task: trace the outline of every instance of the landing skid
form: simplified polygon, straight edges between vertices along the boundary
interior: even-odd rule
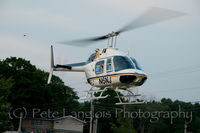
[[[119,90],[117,86],[116,89],[113,90],[115,91],[117,95],[117,96],[115,97],[119,99],[119,103],[114,103],[117,105],[127,105],[140,104],[144,104],[145,102],[144,100],[140,101],[142,100],[139,101],[137,98],[142,95],[140,93],[139,95],[137,91],[133,92],[132,91],[128,89],[124,90],[125,92],[126,90],[127,94],[122,96],[119,95]],[[105,87],[104,89],[100,90],[94,90],[93,87],[89,90],[88,91],[84,91],[86,92],[86,96],[84,98],[80,98],[80,100],[89,100],[91,101],[99,99],[104,99],[108,97],[110,95],[107,95],[103,96],[103,93],[110,87]],[[94,93],[98,93],[99,92],[101,93],[97,96],[94,95]],[[123,101],[125,100],[126,102]]]
[[[119,103],[116,103],[116,105],[128,105],[139,104],[143,104],[146,102],[144,100],[140,101],[138,101],[137,97],[141,96],[141,94],[139,94],[135,91],[136,92],[131,92],[133,91],[126,89],[128,90],[123,90],[128,92],[128,94],[123,96],[119,96],[118,90],[119,90],[117,86],[115,90],[115,91],[117,95],[117,96],[115,97],[119,99]],[[127,101],[129,102],[123,102],[123,100]]]
[[[104,99],[108,97],[108,95],[104,96],[102,96],[105,91],[107,91],[107,87],[103,88],[105,89],[99,90],[93,90],[93,86],[90,90],[86,91],[84,92],[86,92],[86,96],[84,98],[80,98],[80,100],[93,100],[100,99]],[[94,96],[94,93],[97,93],[100,92],[100,95],[98,96]]]

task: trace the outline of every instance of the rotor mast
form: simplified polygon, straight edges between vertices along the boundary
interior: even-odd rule
[[[116,48],[116,45],[117,37],[119,34],[119,32],[114,32],[113,30],[113,32],[106,35],[106,36],[108,39],[108,47]]]

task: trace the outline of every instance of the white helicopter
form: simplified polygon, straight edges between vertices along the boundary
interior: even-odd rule
[[[99,96],[92,99],[96,99],[105,98],[109,95],[103,96],[103,92],[108,88],[113,89],[116,93],[119,99],[119,103],[115,103],[118,105],[131,104],[141,104],[145,101],[138,101],[137,98],[140,94],[133,93],[130,88],[139,86],[143,85],[147,78],[147,74],[143,71],[141,67],[134,57],[130,57],[128,53],[120,51],[116,48],[116,40],[117,36],[123,32],[152,24],[163,21],[178,17],[183,15],[183,13],[166,9],[158,8],[153,8],[146,11],[143,15],[139,17],[134,21],[122,28],[116,32],[113,32],[103,36],[86,39],[77,40],[62,42],[61,43],[65,44],[82,45],[97,41],[108,39],[108,45],[106,48],[98,49],[90,56],[86,62],[82,62],[73,64],[59,65],[61,64],[54,65],[53,50],[53,46],[51,46],[51,65],[50,72],[48,80],[48,83],[50,83],[53,71],[63,71],[84,72],[88,82],[92,87],[105,88],[102,90],[92,90],[92,88],[86,94],[98,92],[101,92]],[[128,95],[123,96],[119,96],[118,90],[124,90],[128,92]],[[131,98],[135,99],[133,101],[123,102],[122,98]]]

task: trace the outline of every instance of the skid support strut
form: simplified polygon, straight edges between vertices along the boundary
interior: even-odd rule
[[[137,97],[141,96],[141,94],[139,94],[135,93],[135,94],[130,90],[126,89],[125,91],[129,92],[128,93],[127,95],[120,96],[118,91],[118,87],[116,87],[115,91],[117,95],[117,96],[115,97],[119,99],[119,103],[116,103],[116,105],[120,105],[135,104],[143,104],[146,102],[144,100],[138,101]],[[125,99],[126,102],[124,102]]]
[[[80,99],[81,100],[92,100],[99,99],[103,99],[108,97],[108,95],[104,96],[103,97],[103,92],[107,91],[107,87],[106,87],[102,90],[93,90],[93,86],[90,90],[86,91],[84,92],[86,92],[86,96],[85,97]],[[96,92],[100,92],[100,95],[95,97],[94,94],[94,93],[98,93]]]

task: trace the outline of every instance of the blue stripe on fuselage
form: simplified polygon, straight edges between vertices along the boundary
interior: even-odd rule
[[[88,78],[88,81],[90,79],[99,78],[107,76],[119,75],[126,74],[136,74],[141,76],[145,76],[145,77],[147,76],[143,74],[133,73],[120,73],[116,74],[111,74],[107,75],[99,76]]]

